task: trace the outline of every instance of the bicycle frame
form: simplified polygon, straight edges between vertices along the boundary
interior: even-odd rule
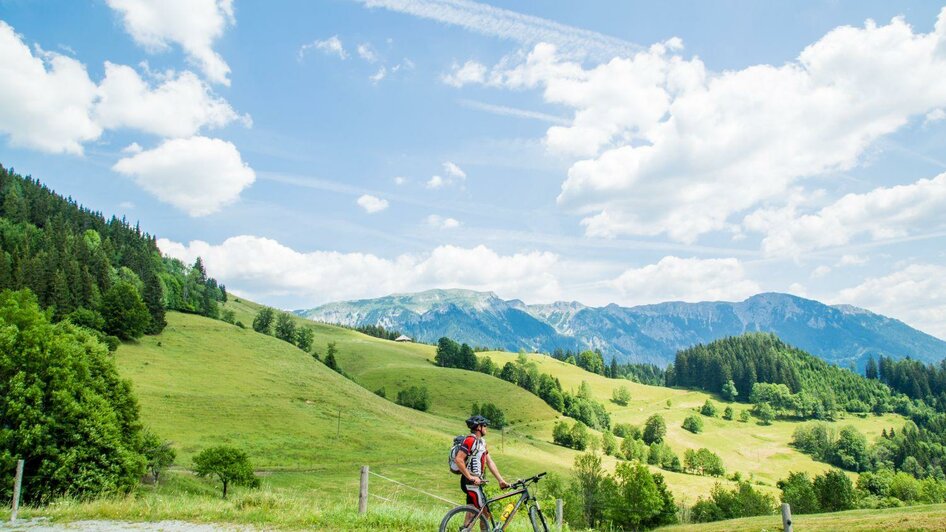
[[[499,521],[503,524],[498,530],[505,530],[506,526],[513,520],[520,508],[532,501],[538,509],[537,500],[528,492],[528,486],[524,486],[520,489],[485,501],[480,511],[473,519],[473,523],[482,516],[486,510],[490,511],[484,515],[490,520],[490,530],[493,531],[497,530],[497,522],[493,512],[490,508],[490,504],[494,503],[501,500],[521,495],[508,516],[503,520]]]

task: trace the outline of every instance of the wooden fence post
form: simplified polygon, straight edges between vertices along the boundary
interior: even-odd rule
[[[364,515],[367,511],[368,487],[368,483],[369,467],[366,465],[361,468],[358,512],[360,515]]]
[[[563,514],[563,499],[556,499],[555,519],[555,523],[557,531],[561,532],[562,528]]]
[[[793,527],[790,504],[786,503],[782,503],[781,507],[781,511],[783,526],[783,532],[793,532]]]
[[[15,522],[17,518],[19,503],[21,492],[22,481],[24,465],[24,460],[17,460],[16,474],[15,476],[11,519],[11,523]]]

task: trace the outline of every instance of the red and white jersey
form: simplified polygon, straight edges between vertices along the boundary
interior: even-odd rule
[[[468,456],[469,463],[468,468],[471,474],[476,477],[483,478],[484,474],[484,458],[488,453],[485,438],[478,438],[474,435],[469,435],[463,442],[461,447]]]

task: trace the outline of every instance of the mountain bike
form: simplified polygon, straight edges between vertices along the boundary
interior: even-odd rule
[[[547,524],[535,497],[529,490],[529,486],[538,482],[547,473],[543,472],[530,478],[516,481],[510,485],[511,492],[485,501],[482,508],[478,509],[471,505],[459,506],[449,511],[444,517],[439,528],[439,532],[499,532],[504,531],[520,509],[526,507],[534,532],[548,532]],[[492,503],[516,496],[520,497],[514,504],[507,515],[500,515],[499,522],[494,519],[495,513],[491,510],[487,511]]]

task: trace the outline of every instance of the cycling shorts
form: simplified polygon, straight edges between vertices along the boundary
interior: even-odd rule
[[[483,492],[482,487],[475,484],[468,480],[465,476],[461,475],[460,478],[460,488],[466,495],[466,503],[473,506],[478,509],[482,507],[486,500],[486,498]]]

